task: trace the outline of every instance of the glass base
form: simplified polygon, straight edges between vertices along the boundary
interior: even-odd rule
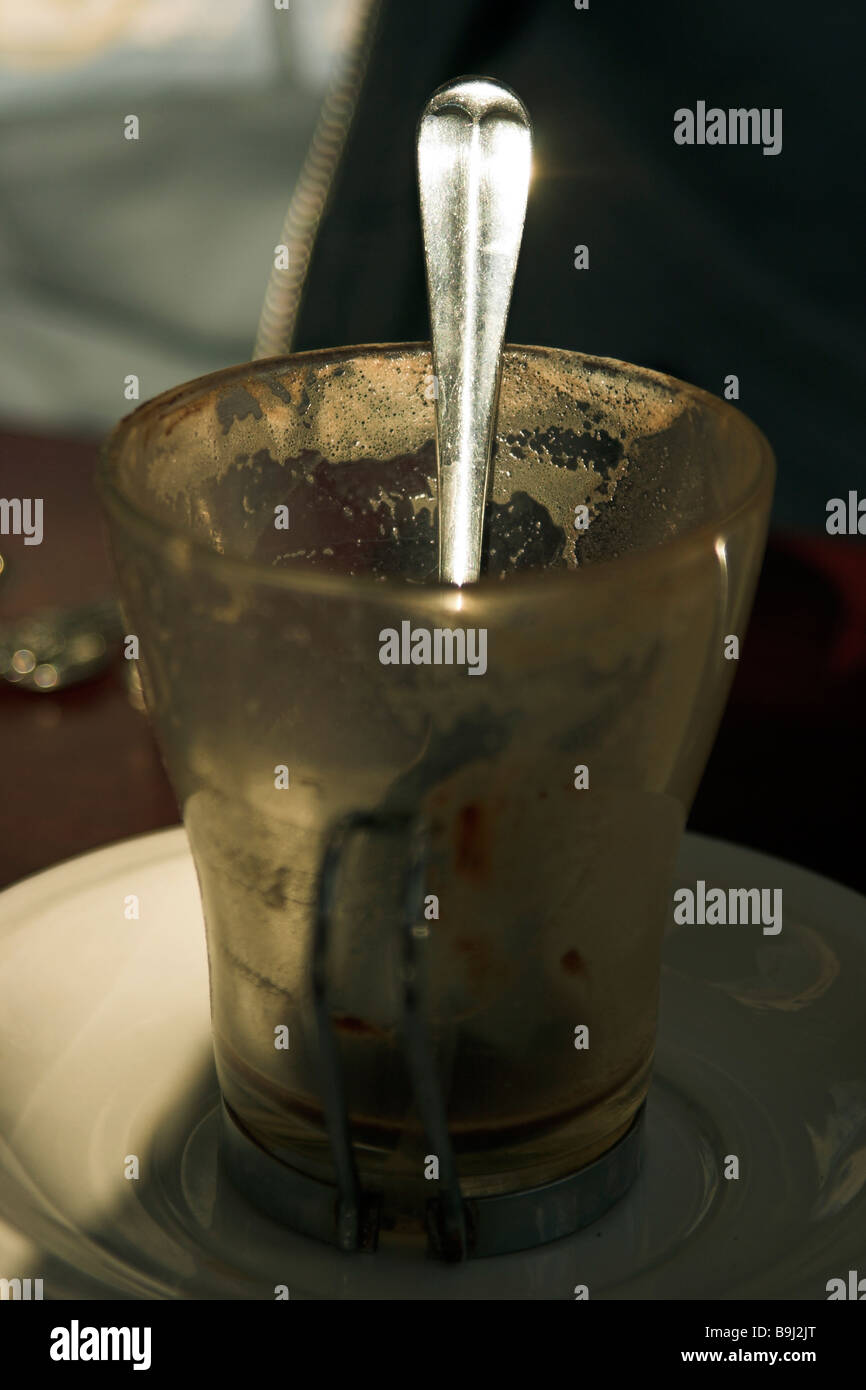
[[[525,1250],[564,1237],[594,1222],[629,1190],[640,1170],[645,1122],[645,1105],[641,1106],[628,1130],[607,1152],[572,1175],[521,1191],[464,1200],[456,1182],[425,1181],[413,1210],[387,1192],[360,1192],[353,1208],[349,1211],[338,1188],[307,1176],[266,1152],[251,1136],[223,1100],[221,1107],[220,1145],[227,1174],[243,1194],[264,1213],[304,1235],[336,1245],[343,1250],[375,1251],[382,1243],[416,1244],[425,1237],[429,1255],[452,1262]]]

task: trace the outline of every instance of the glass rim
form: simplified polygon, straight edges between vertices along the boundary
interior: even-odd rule
[[[574,362],[608,375],[624,374],[676,390],[709,413],[732,419],[738,432],[756,448],[754,476],[742,492],[711,517],[663,541],[611,558],[593,561],[575,570],[532,568],[510,575],[506,581],[487,575],[461,589],[434,581],[422,584],[400,578],[343,575],[302,565],[283,569],[217,551],[179,525],[157,519],[136,505],[121,488],[118,477],[122,445],[133,421],[154,420],[177,409],[187,412],[197,397],[225,385],[274,371],[277,366],[325,364],[358,357],[431,354],[429,341],[348,345],[269,357],[225,367],[175,386],[142,403],[115,425],[101,447],[94,482],[105,511],[159,548],[181,544],[184,557],[227,580],[234,574],[274,589],[344,599],[378,600],[391,606],[398,599],[416,606],[451,607],[458,592],[462,609],[477,605],[519,606],[522,599],[573,591],[577,575],[581,586],[609,582],[612,572],[626,580],[636,570],[646,584],[649,568],[666,574],[702,553],[708,540],[772,498],[776,465],[773,451],[762,430],[740,410],[699,387],[666,374],[622,361],[554,347],[506,344],[502,355],[523,354]]]

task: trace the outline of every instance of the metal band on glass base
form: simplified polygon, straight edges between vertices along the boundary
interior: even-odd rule
[[[415,1102],[430,1152],[439,1158],[439,1176],[432,1196],[419,1214],[419,1229],[426,1227],[430,1253],[449,1262],[525,1249],[564,1236],[592,1222],[625,1193],[639,1171],[643,1116],[643,1106],[625,1135],[606,1153],[573,1175],[522,1191],[465,1200],[461,1191],[424,1001],[424,971],[420,969],[418,923],[422,921],[429,838],[422,820],[398,813],[373,813],[350,814],[333,827],[319,870],[311,968],[322,1096],[336,1180],[335,1186],[307,1176],[260,1146],[223,1101],[221,1130],[223,1155],[230,1176],[258,1207],[303,1234],[331,1242],[346,1251],[376,1249],[384,1218],[388,1225],[387,1192],[362,1192],[355,1161],[339,1051],[330,1008],[327,969],[328,946],[340,864],[347,842],[356,831],[402,831],[407,838],[401,933],[403,1008],[402,1030]]]
[[[629,1130],[609,1151],[573,1175],[518,1192],[470,1199],[461,1198],[458,1182],[449,1194],[442,1193],[442,1183],[419,1217],[419,1231],[426,1227],[429,1254],[449,1262],[521,1251],[571,1234],[601,1217],[632,1185],[640,1168],[645,1106],[641,1106]],[[349,1250],[376,1250],[386,1197],[381,1193],[360,1193],[353,1227],[358,1236],[351,1246],[346,1241],[338,1189],[295,1170],[261,1148],[237,1123],[223,1102],[221,1113],[221,1151],[229,1177],[260,1210],[300,1233]],[[465,1238],[459,1245],[453,1241],[447,1215],[456,1208],[460,1210]]]

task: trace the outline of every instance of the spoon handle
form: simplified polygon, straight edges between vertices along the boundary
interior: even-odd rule
[[[439,581],[460,585],[478,579],[486,492],[499,386],[501,353],[526,210],[531,160],[531,127],[525,107],[510,89],[489,79],[468,77],[439,89],[428,102],[420,121],[417,146],[421,212],[430,307],[433,365],[436,382],[436,423],[439,490]]]

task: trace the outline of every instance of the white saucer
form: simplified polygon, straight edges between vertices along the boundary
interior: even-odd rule
[[[666,939],[661,1022],[642,1174],[627,1196],[592,1227],[537,1250],[449,1267],[393,1252],[345,1255],[272,1224],[236,1193],[219,1170],[215,1148],[217,1092],[210,1052],[207,965],[198,889],[183,830],[173,829],[110,846],[26,880],[0,895],[0,1277],[43,1278],[45,1298],[273,1299],[275,1285],[287,1285],[291,1298],[573,1299],[576,1284],[586,1284],[591,1299],[826,1299],[826,1281],[866,1267],[866,899],[782,861],[703,837],[685,836],[676,885],[783,888],[785,925],[778,936],[763,935],[760,926],[683,926]],[[129,893],[140,898],[140,920],[124,918]],[[128,1154],[140,1158],[139,1179],[123,1176]],[[739,1179],[724,1178],[727,1155],[739,1157]]]

